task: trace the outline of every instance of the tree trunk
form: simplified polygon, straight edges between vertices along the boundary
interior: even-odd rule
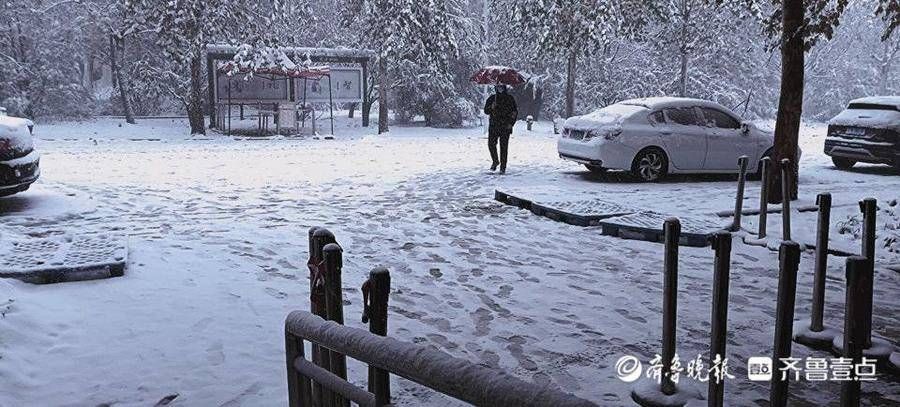
[[[191,58],[190,65],[191,77],[190,92],[187,101],[186,106],[192,135],[197,134],[203,135],[205,132],[202,89],[202,61],[201,56],[197,55]]]
[[[126,122],[130,124],[135,124],[135,121],[130,102],[129,103],[128,93],[118,61],[116,49],[123,49],[122,53],[124,58],[124,39],[118,38],[114,35],[110,35],[110,57],[111,71],[115,85],[119,90],[120,100],[121,106]]]
[[[387,98],[388,84],[389,82],[387,73],[386,64],[383,57],[380,57],[378,63],[379,77],[378,102],[379,106],[378,127],[378,134],[389,132],[388,123],[388,107]]]
[[[349,103],[348,116],[349,119],[353,119],[354,117],[354,113],[358,103],[354,102],[353,103]]]
[[[688,37],[688,29],[690,18],[690,10],[687,1],[681,1],[681,28],[679,49],[680,55],[680,75],[679,96],[684,97],[687,95],[687,76],[689,57],[689,51],[688,47],[690,40]]]
[[[575,83],[575,71],[577,59],[574,51],[571,51],[568,57],[565,102],[565,117],[568,118],[574,115]]]
[[[783,5],[783,27],[781,48],[782,56],[782,71],[779,104],[776,119],[774,149],[771,167],[768,202],[773,203],[780,203],[783,199],[781,191],[781,160],[786,158],[791,161],[791,201],[797,198],[798,184],[798,166],[796,162],[798,147],[798,136],[802,111],[804,79],[804,41],[801,30],[804,18],[804,5],[802,0],[784,0]]]

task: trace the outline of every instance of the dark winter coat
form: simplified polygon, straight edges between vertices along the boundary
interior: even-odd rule
[[[511,133],[518,115],[515,99],[509,93],[499,93],[490,96],[485,103],[484,112],[490,116],[489,127],[490,134],[502,134],[507,135]]]

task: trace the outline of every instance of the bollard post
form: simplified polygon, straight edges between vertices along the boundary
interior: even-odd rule
[[[527,129],[528,131],[532,131],[532,127],[534,120],[534,119],[532,115],[528,115],[526,118]]]
[[[812,331],[819,332],[824,329],[823,317],[824,313],[825,279],[827,267],[827,261],[829,240],[830,218],[830,213],[832,202],[832,198],[830,193],[822,193],[817,196],[816,202],[818,207],[818,219],[815,258],[814,283],[813,291],[811,321],[810,326]]]
[[[793,319],[796,294],[796,287],[797,273],[800,257],[800,247],[798,243],[791,241],[785,241],[781,243],[779,254],[779,280],[777,297],[775,333],[772,359],[775,365],[771,381],[770,394],[770,406],[777,407],[783,407],[787,405],[787,400],[789,384],[788,377],[783,380],[776,373],[781,359],[790,357],[791,353]]]
[[[327,319],[342,325],[344,324],[343,306],[342,283],[341,275],[342,267],[342,249],[337,243],[329,243],[322,248],[324,266],[325,304]],[[334,351],[328,351],[329,359],[330,371],[334,374],[342,379],[347,379],[346,356]],[[334,405],[339,406],[349,406],[349,401],[344,399],[335,393],[333,396]]]
[[[875,238],[877,202],[875,198],[867,198],[860,202],[860,209],[863,215],[861,255],[873,264],[874,270],[875,250]],[[873,306],[872,295],[869,295],[864,303],[866,313],[863,330],[866,334],[864,344],[864,348],[870,348],[872,345],[871,331]],[[873,287],[869,287],[869,292],[873,291]],[[873,284],[871,279],[869,279],[869,285]]]
[[[390,272],[385,268],[376,268],[370,272],[369,278],[363,286],[364,302],[363,323],[369,323],[369,328],[371,333],[381,336],[387,336],[387,321],[388,317],[387,310],[390,291]],[[390,381],[388,372],[373,366],[368,367],[368,392],[375,394],[376,406],[390,405]]]
[[[310,241],[310,249],[308,265],[310,272],[310,303],[311,313],[327,320],[327,313],[325,303],[325,290],[323,277],[324,269],[324,262],[322,250],[327,244],[335,242],[334,235],[325,228],[315,227],[309,229]],[[313,363],[325,369],[330,371],[330,352],[325,348],[312,343],[311,347]],[[318,383],[314,381],[312,392],[312,397],[315,404],[321,406],[331,406],[332,393]]]
[[[782,225],[782,241],[791,241],[790,202],[791,192],[792,188],[790,183],[791,169],[790,167],[791,163],[789,159],[786,158],[781,160],[782,198],[782,216],[783,220]]]
[[[795,342],[817,349],[829,349],[837,333],[833,328],[826,327],[824,323],[824,310],[828,251],[830,222],[830,214],[832,202],[831,193],[821,193],[817,195],[816,203],[818,207],[818,217],[815,256],[815,263],[811,313],[809,323],[798,320],[793,329],[793,338]]]
[[[872,264],[867,258],[860,256],[852,256],[847,259],[846,266],[846,292],[843,346],[842,357],[851,359],[854,366],[861,363],[867,335],[865,322],[866,316],[866,302],[872,295],[872,290],[873,271]],[[861,390],[860,383],[854,376],[853,379],[842,382],[840,402],[841,407],[859,407]]]
[[[664,224],[664,237],[665,249],[664,266],[663,311],[662,364],[661,391],[666,395],[671,395],[676,391],[675,384],[672,380],[672,363],[674,359],[676,350],[676,325],[678,285],[677,281],[678,269],[678,256],[681,225],[677,218],[668,218]]]
[[[739,231],[741,228],[741,221],[746,177],[746,173],[748,162],[748,157],[745,154],[738,159],[739,172],[738,179],[738,187],[736,196],[734,218],[733,223],[729,230],[734,231]]]
[[[665,249],[663,271],[662,345],[660,377],[658,383],[654,380],[644,380],[636,382],[632,388],[631,397],[639,406],[666,407],[680,407],[689,402],[695,402],[702,399],[702,395],[695,386],[683,383],[677,386],[672,377],[677,371],[673,370],[672,366],[676,356],[676,336],[678,284],[677,280],[678,270],[678,258],[681,227],[680,221],[676,218],[667,218],[664,223],[664,245]],[[726,231],[721,233],[730,236]]]
[[[760,199],[759,214],[758,239],[766,238],[767,229],[768,190],[768,186],[769,168],[771,160],[769,157],[763,157],[759,162],[761,177],[761,186]]]
[[[712,244],[715,251],[711,321],[710,362],[716,360],[717,354],[723,361],[726,357],[727,318],[730,272],[730,262],[732,242],[732,235],[726,232],[719,232],[714,235]],[[724,405],[724,382],[710,376],[707,397],[709,407],[720,407]]]

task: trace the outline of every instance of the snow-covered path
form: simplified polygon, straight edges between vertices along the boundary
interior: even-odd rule
[[[538,132],[513,136],[509,175],[501,177],[486,172],[485,142],[478,129],[443,131],[396,127],[391,136],[351,137],[337,140],[187,141],[41,141],[43,177],[29,192],[1,200],[2,228],[11,232],[119,230],[130,235],[130,262],[123,278],[43,286],[0,281],[0,295],[9,292],[14,303],[0,303],[0,405],[151,405],[166,395],[179,393],[172,405],[284,405],[283,320],[290,310],[308,308],[306,232],[311,225],[327,226],[345,249],[344,281],[348,325],[358,326],[363,303],[358,288],[371,268],[386,265],[393,274],[389,332],[399,339],[428,344],[472,361],[500,367],[528,380],[552,383],[603,405],[630,405],[629,385],[618,380],[611,366],[621,355],[632,354],[647,362],[658,351],[661,334],[662,245],[601,236],[598,229],[564,225],[492,201],[494,188],[511,188],[549,195],[570,194],[593,196],[678,215],[706,216],[733,207],[734,181],[728,178],[679,179],[663,184],[639,184],[615,175],[598,177],[555,158],[555,142],[545,125]],[[746,358],[771,354],[777,275],[777,253],[736,243],[732,260],[728,354],[736,378],[726,383],[726,401],[733,405],[758,404],[768,396],[768,386],[746,380]],[[900,197],[900,178],[877,166],[848,173],[834,170],[821,155],[821,129],[806,129],[800,203],[810,203],[819,191],[835,192],[835,221],[856,213],[855,200],[874,195],[883,202]],[[708,347],[712,253],[709,248],[682,248],[677,349],[683,360],[704,353]],[[900,274],[881,267],[876,271],[874,331],[896,343],[900,333]],[[843,312],[843,260],[831,258],[826,321],[839,326]],[[791,383],[796,404],[826,404],[837,398],[839,382]],[[863,385],[870,405],[900,403],[900,382],[883,377]],[[401,405],[454,405],[452,401],[400,380],[397,389]],[[798,286],[797,317],[808,315],[813,257],[804,254]],[[351,377],[364,381],[364,367],[351,361]],[[829,356],[794,345],[795,356]],[[815,214],[799,215],[798,229],[815,221]],[[749,184],[747,206],[756,200],[758,183]],[[882,264],[896,264],[897,253],[888,253]]]

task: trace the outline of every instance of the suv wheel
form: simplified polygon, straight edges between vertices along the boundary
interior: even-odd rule
[[[839,157],[832,157],[832,162],[838,169],[845,170],[852,168],[856,163],[856,161],[851,159]]]
[[[648,182],[652,182],[664,178],[667,173],[668,167],[668,160],[664,152],[657,148],[648,148],[638,153],[633,162],[632,167],[632,173],[643,181]]]

